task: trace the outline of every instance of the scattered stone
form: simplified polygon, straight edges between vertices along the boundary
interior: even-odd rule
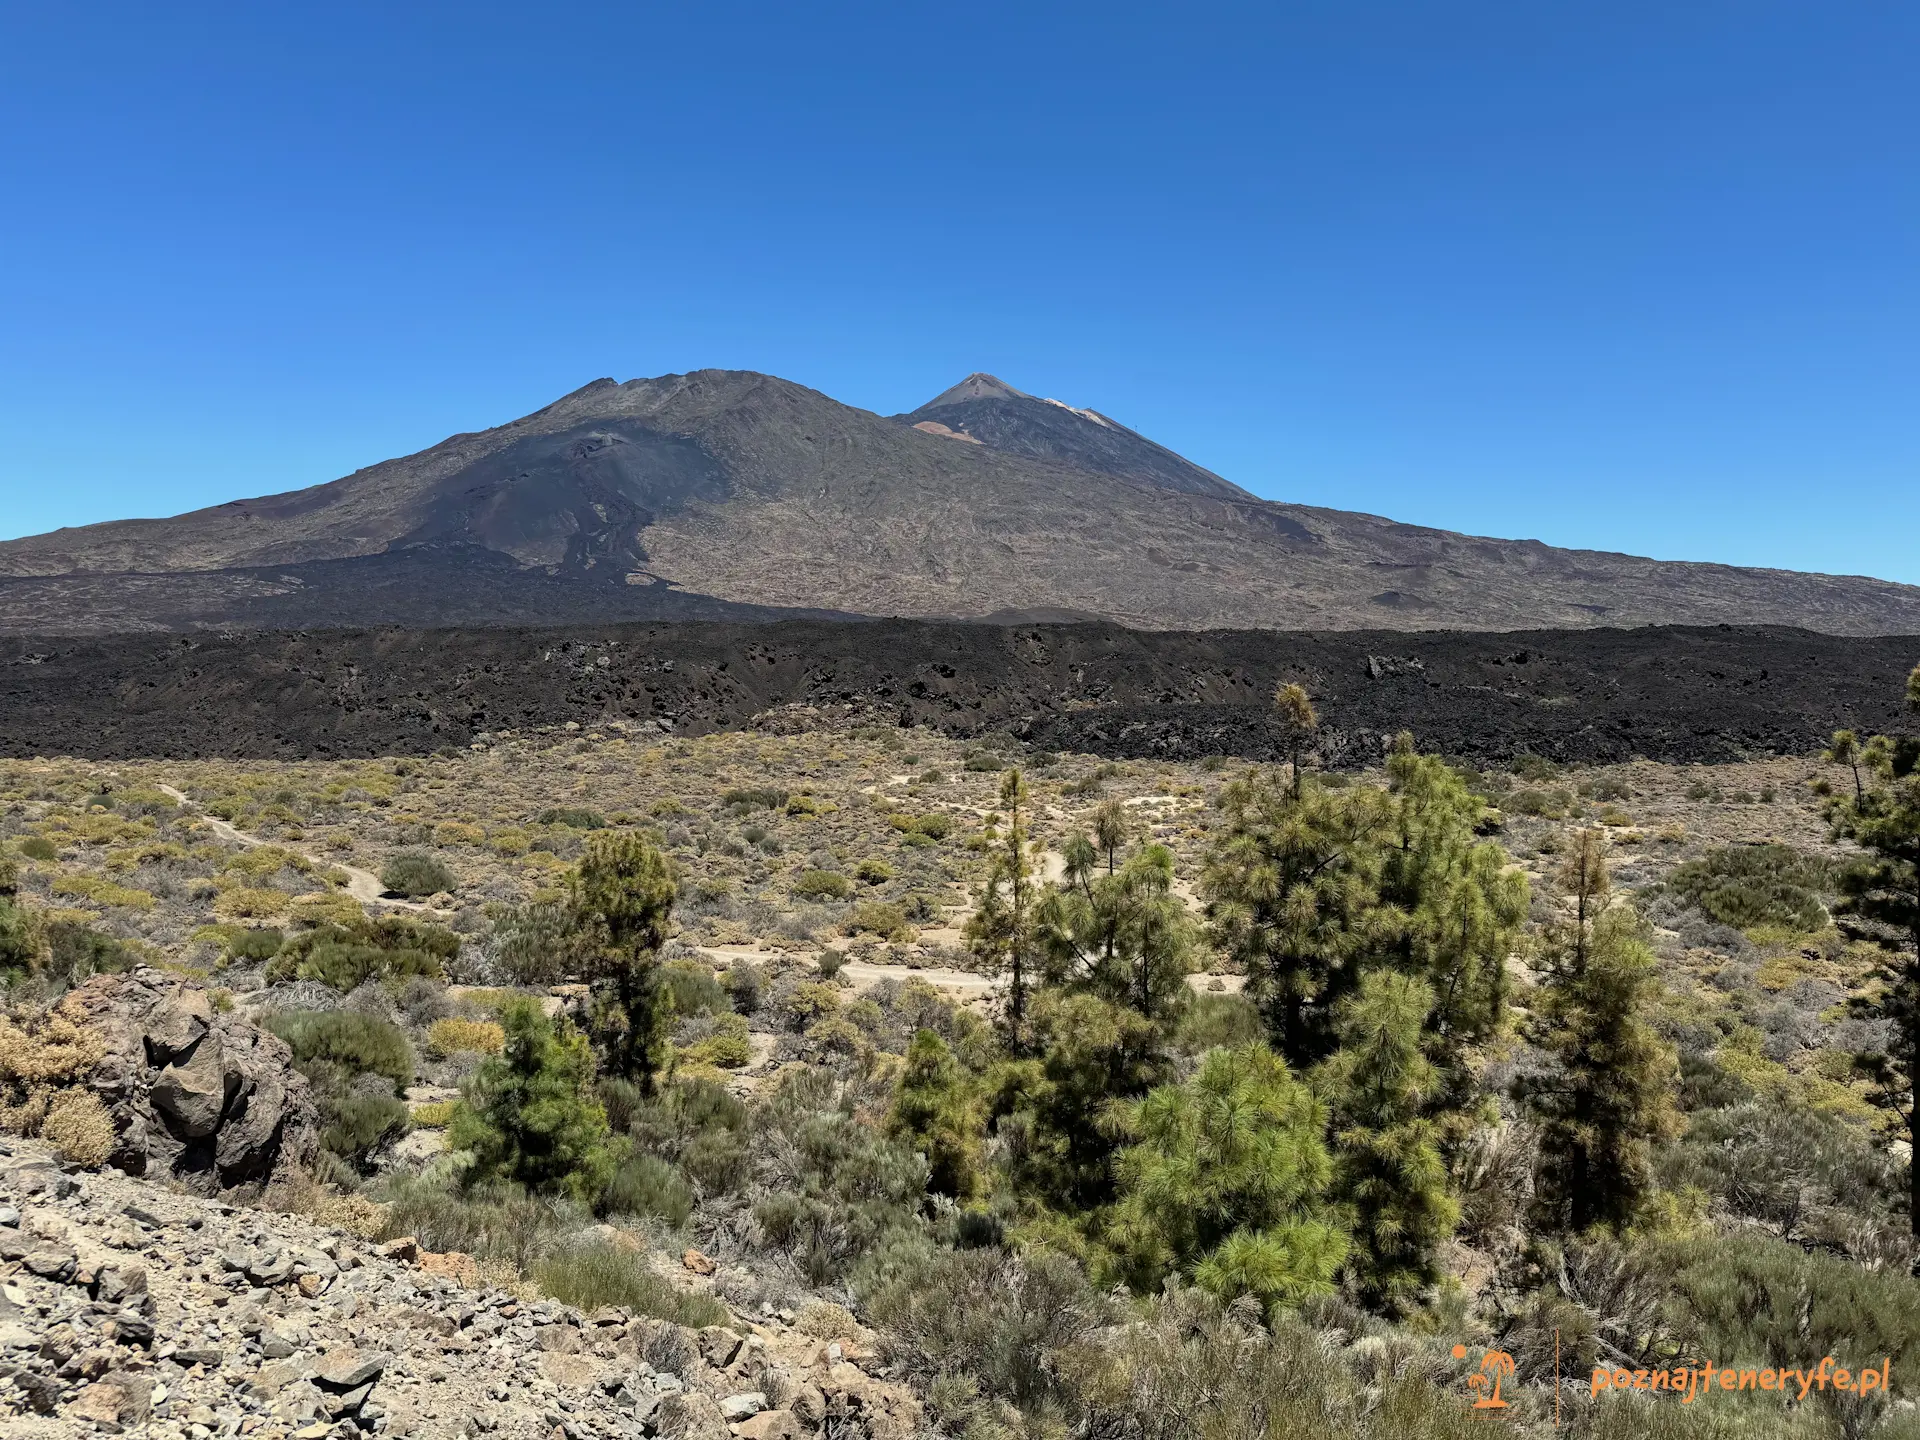
[[[336,1390],[348,1390],[370,1382],[381,1374],[393,1358],[387,1353],[349,1348],[330,1352],[314,1366],[313,1377],[321,1386]]]
[[[715,1262],[697,1249],[688,1248],[683,1255],[683,1264],[686,1269],[696,1274],[710,1276],[714,1274],[717,1267]]]
[[[725,1397],[719,1402],[722,1416],[730,1422],[741,1421],[756,1415],[767,1408],[766,1395],[761,1392],[743,1392]]]
[[[802,1432],[801,1422],[793,1411],[784,1409],[763,1411],[731,1426],[733,1433],[745,1440],[797,1440]]]

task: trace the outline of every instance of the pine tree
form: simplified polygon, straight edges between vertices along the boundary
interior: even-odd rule
[[[1823,759],[1829,763],[1848,766],[1853,778],[1856,803],[1864,799],[1864,787],[1860,766],[1862,753],[1857,733],[1843,729],[1833,733],[1829,749],[1823,753]]]
[[[1516,1081],[1516,1093],[1539,1119],[1542,1169],[1535,1190],[1542,1223],[1549,1228],[1579,1233],[1599,1224],[1618,1229],[1631,1221],[1649,1184],[1651,1144],[1670,1124],[1669,1096],[1674,1082],[1673,1057],[1648,1027],[1645,1017],[1658,993],[1653,956],[1641,937],[1640,921],[1629,906],[1606,904],[1610,886],[1603,838],[1591,829],[1580,832],[1558,879],[1573,915],[1547,937],[1546,980],[1536,1011],[1537,1042],[1555,1058],[1553,1072]]]
[[[546,1017],[537,1001],[523,997],[509,1002],[500,1013],[505,1039],[502,1053],[486,1061],[475,1075],[449,1130],[450,1147],[473,1155],[468,1184],[504,1179],[540,1192],[560,1192],[586,1203],[598,1195],[617,1167],[620,1149],[611,1137],[604,1110],[594,1094],[594,1061],[588,1042],[565,1021]]]
[[[1828,812],[1836,836],[1854,840],[1867,854],[1842,872],[1840,913],[1861,922],[1884,956],[1879,994],[1856,999],[1854,1008],[1865,1017],[1888,1022],[1891,1038],[1885,1053],[1864,1057],[1883,1104],[1901,1118],[1908,1132],[1910,1157],[1920,1157],[1920,1115],[1916,1114],[1916,1065],[1920,1060],[1920,776],[1914,744],[1876,736],[1858,757],[1874,777],[1870,787],[1857,781],[1855,799],[1833,801]],[[1910,1218],[1914,1233],[1920,1237],[1920,1159],[1909,1158]],[[1908,705],[1920,711],[1920,666],[1907,678]]]
[[[1332,1006],[1357,984],[1358,972],[1380,936],[1381,843],[1390,817],[1384,795],[1370,787],[1331,792],[1314,786],[1298,795],[1270,771],[1255,771],[1224,786],[1218,803],[1223,814],[1208,851],[1201,882],[1215,944],[1249,975],[1249,992],[1265,1012],[1275,1048],[1292,1064],[1312,1064],[1332,1049]]]
[[[1319,726],[1318,716],[1304,687],[1296,683],[1289,683],[1276,688],[1273,702],[1291,763],[1293,797],[1297,802],[1303,795],[1302,755],[1317,733]]]
[[[909,1045],[887,1130],[920,1152],[929,1166],[929,1189],[964,1201],[979,1191],[980,1124],[968,1081],[944,1039],[934,1032],[922,1029]]]
[[[1048,1206],[1072,1213],[1086,1213],[1113,1201],[1115,1181],[1113,1161],[1122,1139],[1109,1120],[1112,1107],[1136,1100],[1173,1077],[1162,1027],[1133,1010],[1095,994],[1048,987],[1037,991],[1031,1013],[1035,1056],[1000,1063],[987,1075],[988,1108],[1015,1190]]]
[[[993,974],[1009,976],[1004,1022],[1010,1048],[1018,1052],[1026,1048],[1026,1014],[1028,998],[1028,967],[1036,946],[1034,908],[1037,897],[1026,816],[1029,792],[1019,769],[1004,771],[999,789],[1000,827],[992,833],[994,844],[978,904],[963,933],[969,951]]]
[[[1327,1292],[1347,1252],[1348,1239],[1323,1202],[1333,1172],[1323,1139],[1326,1109],[1273,1052],[1258,1044],[1209,1052],[1190,1082],[1157,1088],[1126,1114],[1128,1128],[1137,1139],[1117,1157],[1122,1193],[1111,1230],[1129,1280],[1137,1290],[1154,1289],[1169,1272],[1183,1273],[1227,1300],[1251,1294],[1272,1308]]]
[[[1337,1017],[1341,1047],[1320,1071],[1320,1081],[1333,1106],[1335,1193],[1350,1215],[1355,1246],[1348,1263],[1363,1302],[1387,1314],[1403,1314],[1438,1277],[1437,1250],[1458,1223],[1459,1210],[1449,1193],[1435,1125],[1421,1113],[1438,1084],[1438,1074],[1422,1052],[1423,1031],[1434,1002],[1432,989],[1421,980],[1384,969],[1367,974],[1358,993],[1341,1003]]]
[[[1447,1070],[1449,1091],[1463,1088],[1462,1047],[1484,1041],[1500,1029],[1507,1007],[1507,958],[1519,941],[1530,901],[1527,880],[1498,844],[1478,839],[1473,828],[1484,808],[1455,770],[1437,757],[1416,753],[1410,735],[1401,735],[1388,761],[1392,813],[1390,833],[1382,858],[1381,899],[1390,909],[1393,932],[1384,942],[1383,961],[1432,985],[1436,1002],[1428,1023],[1431,1036],[1429,1051]]]
[[[1073,836],[1063,848],[1064,872],[1060,886],[1044,893],[1035,911],[1035,938],[1050,983],[1084,986],[1151,1019],[1162,1015],[1187,998],[1185,981],[1197,936],[1195,923],[1174,888],[1174,861],[1171,851],[1159,843],[1140,846],[1115,868],[1115,856],[1126,835],[1117,825],[1099,829],[1097,816],[1094,836]]]
[[[582,858],[571,880],[570,901],[576,922],[586,937],[586,969],[596,992],[596,1018],[607,1039],[611,1068],[622,1077],[639,1080],[644,1093],[652,1094],[655,1073],[665,1064],[673,1001],[663,985],[660,952],[670,934],[670,916],[676,893],[669,862],[642,834],[623,830],[603,830],[590,835]]]

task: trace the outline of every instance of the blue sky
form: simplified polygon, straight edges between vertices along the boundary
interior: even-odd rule
[[[295,488],[530,411],[587,381],[717,366],[770,370],[884,414],[909,408],[973,370],[1111,414],[1261,494],[1483,533],[1657,555],[1920,578],[1920,8],[1878,3],[1089,5],[131,5],[6,7],[0,30],[0,537]]]

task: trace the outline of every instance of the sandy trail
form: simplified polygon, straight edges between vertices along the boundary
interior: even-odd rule
[[[321,870],[337,870],[348,876],[347,893],[362,904],[379,904],[416,911],[432,908],[425,903],[387,896],[377,876],[369,872],[338,862],[295,851]],[[240,830],[228,822],[205,813],[181,791],[170,785],[156,782],[156,787],[183,807],[192,811],[220,838],[245,846],[256,847],[270,843],[278,844]]]

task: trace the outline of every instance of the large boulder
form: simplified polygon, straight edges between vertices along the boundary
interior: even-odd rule
[[[70,1008],[106,1041],[107,1053],[91,1082],[114,1118],[119,1141],[109,1162],[129,1173],[173,1180],[194,1193],[208,1195],[233,1187],[263,1187],[311,1161],[317,1145],[319,1120],[307,1081],[293,1069],[291,1051],[282,1040],[233,1013],[217,1010],[205,988],[144,966],[126,974],[96,976],[70,996]]]

